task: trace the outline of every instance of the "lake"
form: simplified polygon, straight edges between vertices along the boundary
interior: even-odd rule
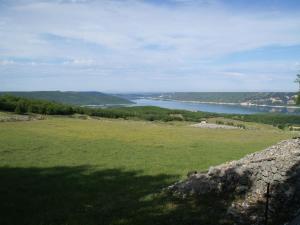
[[[172,100],[159,100],[140,98],[141,99],[136,99],[130,100],[136,103],[136,104],[132,106],[155,106],[172,109],[180,109],[194,111],[200,111],[217,113],[236,114],[245,114],[266,113],[278,113],[300,115],[300,109],[281,107],[275,107],[253,106],[230,105],[222,104],[199,103],[187,102],[183,102]]]

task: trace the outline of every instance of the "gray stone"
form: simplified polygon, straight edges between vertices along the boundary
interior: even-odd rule
[[[262,151],[248,155],[239,160],[226,163],[209,169],[208,173],[196,173],[189,176],[187,180],[176,183],[168,188],[174,193],[180,193],[180,196],[195,195],[204,194],[209,192],[226,193],[231,192],[240,196],[238,199],[242,197],[243,201],[237,201],[232,203],[227,212],[228,217],[233,218],[235,224],[248,224],[245,221],[251,222],[251,224],[262,224],[264,208],[261,208],[261,202],[265,202],[265,196],[268,182],[270,185],[271,194],[270,203],[270,212],[275,220],[283,215],[287,218],[292,218],[300,207],[300,139],[291,139],[279,143]]]

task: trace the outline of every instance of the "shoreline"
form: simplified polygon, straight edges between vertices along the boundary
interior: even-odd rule
[[[224,105],[230,105],[237,106],[235,105],[246,107],[262,107],[275,108],[279,108],[296,109],[300,109],[300,106],[279,105],[264,105],[249,103],[232,103],[218,102],[214,102],[196,101],[181,100],[171,99],[165,99],[149,97],[142,97],[144,98],[139,98],[142,99],[156,100],[167,101],[172,101],[190,103],[203,104],[207,104]]]

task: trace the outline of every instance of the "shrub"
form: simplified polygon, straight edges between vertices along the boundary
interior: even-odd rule
[[[237,124],[237,127],[242,129],[246,129],[246,126],[243,124]]]
[[[14,112],[18,114],[22,114],[26,113],[26,107],[23,103],[19,102],[18,102],[15,108]]]
[[[224,122],[219,120],[218,121],[217,119],[216,124],[223,125],[224,125]]]

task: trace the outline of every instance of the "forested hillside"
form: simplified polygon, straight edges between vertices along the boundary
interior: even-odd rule
[[[297,115],[291,115],[275,114],[271,113],[267,114],[240,115],[232,114],[220,114],[205,112],[195,112],[184,110],[174,110],[150,106],[103,108],[80,107],[43,100],[39,100],[5,95],[7,96],[0,96],[0,110],[18,113],[19,114],[34,113],[52,115],[71,115],[75,113],[83,114],[91,116],[107,118],[139,119],[150,121],[189,121],[198,122],[204,119],[215,117],[233,119],[241,121],[263,123],[283,127],[293,125],[300,125],[300,117]]]
[[[132,103],[129,100],[119,97],[106,94],[99,92],[75,92],[67,91],[69,92],[53,91],[35,91],[33,92],[0,92],[0,95],[6,95],[4,94],[11,95],[21,97],[37,99],[53,101],[66,104],[79,105],[96,105],[117,104],[128,104]]]
[[[292,92],[175,92],[173,93],[169,93],[153,94],[145,96],[147,97],[153,97],[161,99],[169,99],[183,101],[193,101],[205,102],[228,103],[237,103],[256,104],[279,105],[294,105],[298,93]]]

